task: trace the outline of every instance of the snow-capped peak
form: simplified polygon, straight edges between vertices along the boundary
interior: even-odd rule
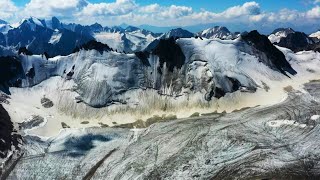
[[[282,38],[287,37],[287,35],[296,32],[291,28],[279,28],[275,30],[268,36],[270,37],[268,37],[271,42],[274,43],[279,43]]]
[[[232,39],[233,36],[231,32],[225,27],[219,26],[214,26],[216,27],[206,29],[206,30],[199,32],[198,35],[202,37],[210,39],[214,38],[225,39]]]
[[[172,37],[177,38],[177,37],[182,38],[190,38],[194,36],[194,34],[188,31],[181,28],[175,28],[177,29],[173,29],[164,34],[159,38],[163,39],[167,39]]]

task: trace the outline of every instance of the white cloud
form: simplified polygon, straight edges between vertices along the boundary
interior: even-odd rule
[[[220,15],[226,18],[232,18],[241,16],[246,15],[256,15],[260,14],[260,5],[258,3],[254,2],[247,2],[240,6],[235,6],[228,9],[222,13]]]
[[[44,0],[32,0],[27,4],[25,5],[24,9],[20,14],[20,16],[26,17],[30,16],[34,16],[40,18],[48,18],[54,16],[61,16],[59,17],[67,16],[71,16],[75,13],[80,10],[84,7],[88,5],[88,2],[85,0],[56,0],[52,1]]]
[[[161,11],[162,7],[158,4],[153,4],[149,5],[140,7],[139,12],[144,13],[157,13]]]
[[[99,16],[103,15],[104,16],[113,16],[124,15],[129,13],[136,9],[137,6],[133,0],[116,0],[116,2],[112,3],[108,3],[88,4],[88,6],[84,7],[83,10],[78,13],[79,16]]]
[[[2,19],[6,19],[4,20],[12,18],[18,9],[11,0],[0,0],[0,18]]]
[[[308,11],[307,11],[306,15],[307,13],[307,17],[312,18],[320,18],[320,6],[317,6]]]

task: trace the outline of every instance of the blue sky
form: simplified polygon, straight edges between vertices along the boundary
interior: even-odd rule
[[[300,30],[307,30],[311,31],[319,29],[320,15],[320,0],[160,0],[62,0],[0,0],[0,18],[9,22],[15,22],[21,19],[32,16],[43,19],[49,19],[54,15],[64,22],[72,22],[84,24],[91,24],[97,22],[107,26],[118,25],[124,23],[137,26],[146,24],[154,26],[164,26],[168,27],[173,26],[177,26],[186,27],[199,25],[224,25],[235,31],[240,31],[253,29],[257,29],[263,31],[269,31],[278,27],[291,27]]]
[[[162,5],[166,5],[168,6],[174,4],[179,5],[190,6],[194,8],[195,9],[199,10],[202,8],[204,8],[208,10],[220,12],[229,7],[238,5],[247,2],[247,0],[160,0],[162,1],[156,0],[136,0],[136,2],[142,5],[146,5],[154,3],[157,3]],[[279,10],[283,8],[294,9],[301,11],[304,11],[309,8],[313,6],[313,1],[311,0],[256,0],[264,9],[270,11],[274,11]],[[13,0],[13,1],[16,5],[21,7],[31,1],[29,0]],[[88,0],[89,2],[94,3],[109,3],[114,1],[112,0]],[[198,2],[201,1],[201,3]]]

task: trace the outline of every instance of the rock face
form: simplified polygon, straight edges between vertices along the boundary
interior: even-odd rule
[[[25,121],[21,123],[19,123],[19,128],[20,130],[33,129],[31,128],[37,127],[43,123],[44,123],[44,118],[40,116],[36,115],[34,116],[33,116],[26,121]]]
[[[10,93],[9,91],[9,87],[20,87],[22,82],[21,83],[21,79],[25,77],[24,71],[21,63],[18,58],[14,57],[0,57],[0,70],[1,74],[0,79],[0,90],[8,94]]]
[[[14,127],[10,117],[6,110],[5,110],[1,104],[0,105],[0,158],[6,158],[9,152],[15,150],[15,149],[19,149],[19,145],[21,140],[21,136],[16,133],[16,130],[14,130]],[[0,173],[1,171],[1,166],[0,168]]]
[[[315,42],[304,33],[300,32],[293,32],[295,33],[288,34],[287,37],[281,39],[279,43],[274,43],[277,45],[282,46],[280,47],[285,47],[292,50],[292,51],[296,52],[304,50],[308,50]]]
[[[319,120],[320,109],[319,96],[319,82],[313,82],[306,85],[306,93],[292,92],[285,102],[267,107],[256,107],[225,114],[216,113],[209,116],[202,116],[189,119],[157,123],[145,129],[130,131],[126,129],[102,128],[91,128],[82,130],[64,131],[56,138],[45,141],[37,140],[31,136],[26,137],[26,142],[23,148],[25,154],[9,175],[9,180],[18,177],[25,179],[35,176],[40,179],[80,179],[87,177],[94,179],[319,179],[320,173]]]
[[[53,103],[51,100],[45,97],[44,96],[41,100],[41,102],[42,106],[46,108],[50,108],[53,107],[54,104]]]
[[[286,59],[283,53],[279,50],[270,42],[266,36],[262,35],[261,35],[256,31],[251,31],[251,32],[242,36],[243,40],[250,44],[258,50],[262,52],[266,55],[267,59],[268,60],[263,62],[271,68],[275,69],[279,71],[284,74],[287,72],[293,75],[297,73],[291,66]],[[289,33],[288,37],[291,35]]]

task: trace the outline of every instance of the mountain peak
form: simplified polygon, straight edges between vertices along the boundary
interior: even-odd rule
[[[0,24],[9,24],[5,21],[0,19]]]
[[[163,34],[161,38],[164,39],[168,39],[172,37],[175,38],[189,38],[194,37],[194,34],[186,30],[179,27],[179,28],[172,29],[166,33],[164,34]]]
[[[214,26],[213,28],[209,28],[198,33],[199,36],[209,39],[215,38],[224,39],[233,39],[234,37],[234,36],[226,27],[222,26]]]

